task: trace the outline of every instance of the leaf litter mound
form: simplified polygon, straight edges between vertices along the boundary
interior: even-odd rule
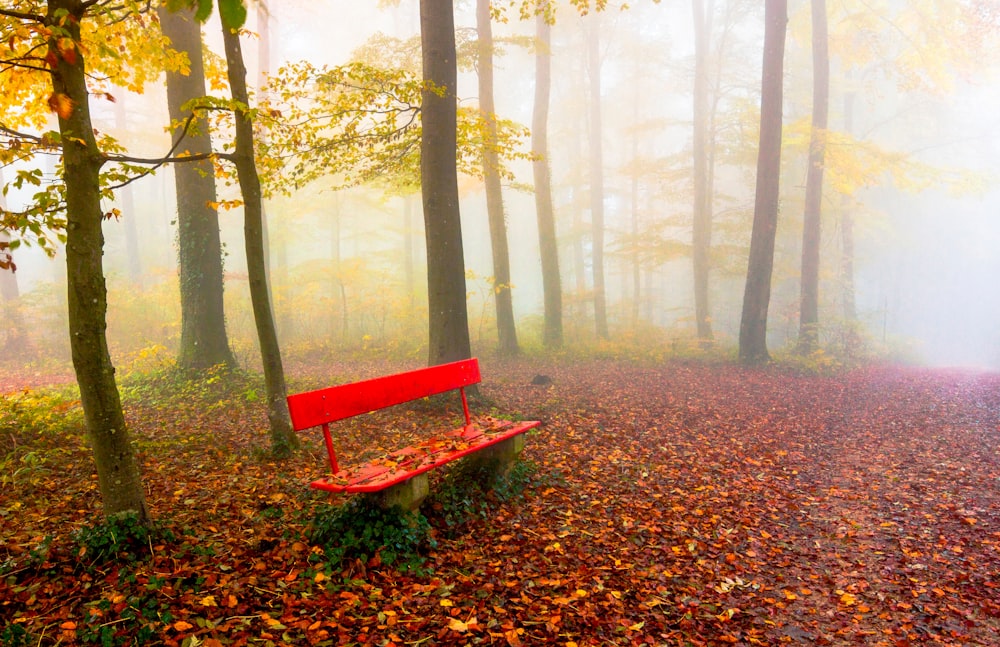
[[[73,532],[98,519],[99,501],[92,461],[79,433],[35,440],[42,462],[1,493],[0,639],[27,644],[297,645],[352,644],[391,645],[472,644],[523,645],[997,645],[1000,626],[1000,375],[982,373],[871,367],[834,376],[801,376],[724,366],[622,364],[602,361],[551,363],[484,361],[482,393],[497,412],[543,420],[543,428],[529,437],[524,456],[539,467],[524,497],[504,503],[448,532],[439,529],[422,569],[409,573],[383,565],[378,556],[331,567],[305,537],[316,508],[332,500],[306,485],[326,468],[320,433],[308,434],[303,451],[287,462],[272,461],[260,448],[266,445],[266,416],[259,398],[162,404],[126,398],[127,414],[139,448],[150,506],[170,538],[150,544],[152,555],[136,562],[90,563]],[[436,413],[418,408],[366,416],[333,428],[341,460],[347,464],[418,439]],[[400,370],[407,365],[341,365],[292,368],[306,388]],[[538,373],[552,377],[548,384],[530,384]],[[7,445],[28,442],[12,433]]]

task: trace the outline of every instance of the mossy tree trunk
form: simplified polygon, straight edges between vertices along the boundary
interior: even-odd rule
[[[477,0],[477,44],[479,100],[484,126],[482,157],[493,265],[494,290],[499,345],[498,349],[500,356],[512,356],[519,353],[512,298],[508,236],[503,200],[498,155],[496,147],[498,137],[495,111],[494,92],[492,19],[490,0]]]
[[[806,183],[802,246],[800,300],[800,324],[798,342],[798,352],[808,354],[817,349],[819,342],[819,288],[822,188],[824,172],[826,131],[828,123],[829,101],[829,63],[826,6],[825,0],[812,0],[813,108],[810,143]]]
[[[600,13],[595,11],[587,19],[587,61],[590,84],[589,89],[589,139],[590,197],[591,215],[593,292],[596,336],[600,339],[609,339],[607,315],[604,258],[605,223],[604,200],[603,151],[603,134],[601,96],[602,91],[600,45]]]
[[[754,215],[739,338],[739,358],[743,364],[758,364],[770,360],[766,342],[767,321],[779,203],[783,84],[783,59],[787,20],[787,0],[765,0],[765,28],[762,78],[760,140],[758,152]]]
[[[222,27],[229,82],[233,99],[237,106],[234,111],[235,129],[235,145],[232,157],[235,164],[244,205],[244,232],[251,302],[262,358],[272,450],[275,456],[286,457],[297,447],[298,441],[292,429],[286,401],[287,391],[275,324],[268,291],[263,226],[262,192],[254,156],[254,137],[249,116],[249,101],[246,83],[246,70],[238,30]]]
[[[712,200],[709,188],[709,134],[708,43],[711,31],[712,6],[706,11],[704,0],[693,0],[692,4],[694,28],[695,56],[695,70],[693,92],[693,132],[694,192],[692,245],[695,312],[697,336],[701,346],[710,346],[713,340],[709,299],[710,256],[712,229]]]
[[[56,62],[51,72],[54,101],[58,106],[65,97],[58,121],[62,144],[67,215],[66,242],[69,332],[73,363],[97,470],[105,516],[134,512],[143,521],[149,519],[139,467],[125,422],[106,337],[107,293],[102,261],[104,245],[99,175],[104,159],[97,146],[91,121],[83,50],[80,46],[80,24],[91,3],[78,0],[48,0],[46,26],[50,28],[49,50]],[[71,54],[64,41],[57,45],[59,38],[70,38],[75,45]]]
[[[429,364],[434,365],[465,359],[471,356],[466,297],[465,271],[456,166],[457,72],[453,0],[420,0],[420,11],[423,79],[429,84],[422,93],[421,181],[427,257],[429,325]]]
[[[177,199],[178,221],[178,249],[181,307],[181,335],[178,364],[182,370],[198,370],[221,364],[232,367],[236,364],[228,342],[224,311],[224,278],[218,214],[214,205],[217,200],[213,163],[207,160],[177,164],[173,167]],[[181,108],[185,103],[206,94],[201,28],[190,8],[171,12],[160,6],[158,13],[163,33],[170,38],[175,50],[186,53],[190,61],[190,72],[186,75],[171,71],[166,74],[168,112],[173,123],[184,123],[192,113]],[[207,119],[199,118],[193,121],[187,131],[175,132],[173,139],[184,138],[178,153],[209,154],[212,148]]]
[[[563,345],[562,291],[551,183],[551,170],[548,157],[548,115],[550,107],[551,77],[551,25],[547,13],[548,5],[547,1],[536,18],[536,77],[532,127],[533,171],[541,263],[544,310],[543,344],[548,348],[559,348]]]

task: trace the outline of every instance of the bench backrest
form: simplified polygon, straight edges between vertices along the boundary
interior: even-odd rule
[[[288,396],[287,400],[293,427],[296,431],[307,429],[350,417],[456,389],[462,389],[462,401],[468,423],[469,415],[463,387],[481,382],[481,377],[477,358],[454,362]]]

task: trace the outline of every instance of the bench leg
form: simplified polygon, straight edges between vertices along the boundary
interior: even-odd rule
[[[378,492],[366,494],[370,499],[383,508],[390,508],[397,505],[407,511],[416,512],[419,508],[421,503],[429,492],[428,474],[423,473]]]
[[[524,434],[519,434],[483,449],[475,454],[471,459],[495,466],[495,476],[499,477],[507,475],[523,450],[525,443]]]

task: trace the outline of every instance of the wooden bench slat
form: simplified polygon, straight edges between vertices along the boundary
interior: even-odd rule
[[[298,431],[426,397],[465,387],[480,382],[481,378],[477,360],[473,358],[445,364],[292,395],[287,398],[288,406],[294,429]]]
[[[513,437],[538,426],[539,421],[527,421],[508,424],[498,429],[484,430],[475,425],[462,427],[386,455],[385,464],[376,459],[356,468],[344,469],[333,475],[313,482],[312,487],[332,492],[361,493],[379,491],[442,465]],[[394,458],[402,459],[397,462]]]

